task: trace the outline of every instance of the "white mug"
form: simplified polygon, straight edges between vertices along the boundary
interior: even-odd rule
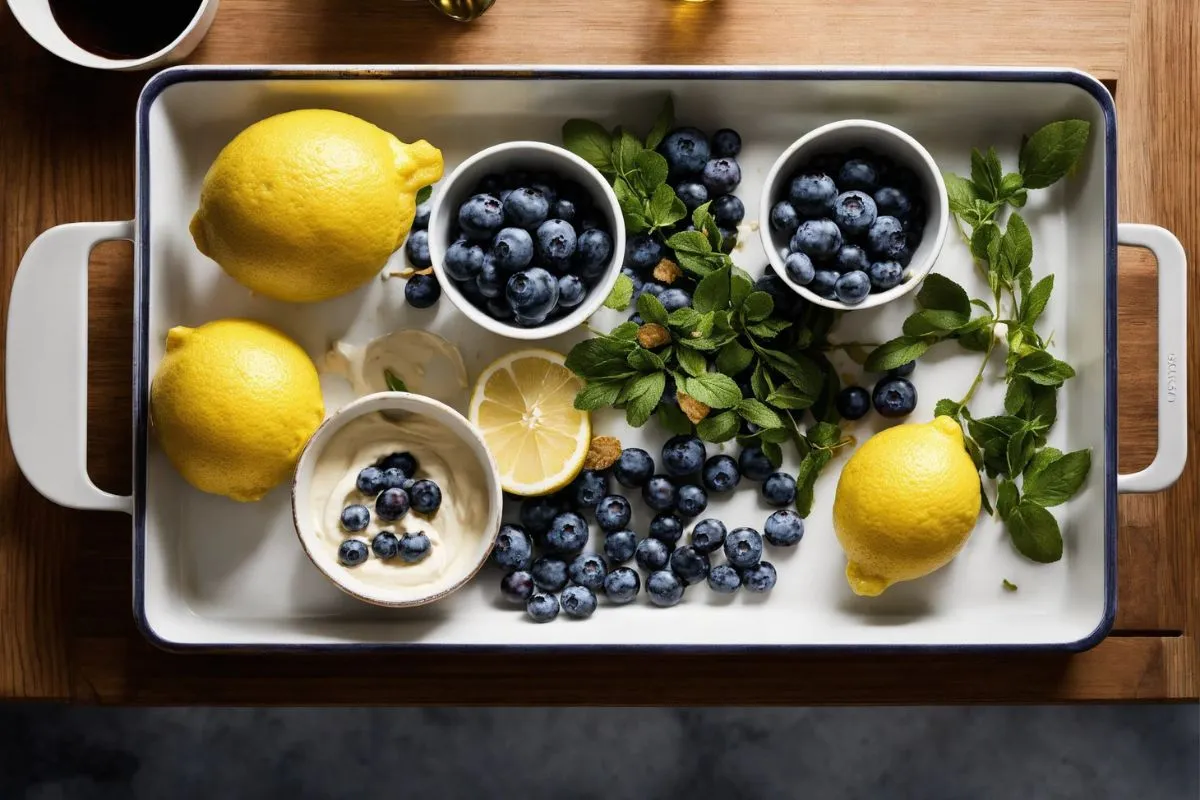
[[[155,68],[183,59],[193,51],[206,34],[217,12],[218,0],[201,0],[194,16],[185,28],[165,47],[148,55],[135,58],[110,58],[86,50],[67,37],[56,21],[50,8],[50,0],[8,0],[8,4],[20,26],[42,47],[65,60],[78,65],[99,69],[125,71]]]

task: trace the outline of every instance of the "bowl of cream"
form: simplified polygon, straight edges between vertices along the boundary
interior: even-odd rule
[[[443,598],[466,584],[487,560],[501,523],[502,495],[497,467],[477,429],[458,412],[436,399],[404,392],[381,392],[362,397],[341,408],[316,430],[300,456],[292,486],[292,514],[300,543],[313,564],[341,590],[365,602],[388,607],[420,606]],[[440,491],[440,504],[434,511],[419,511],[414,503],[397,517],[394,503],[382,515],[377,505],[382,494],[360,477],[363,470],[401,457],[414,473],[409,479],[434,482]],[[408,542],[424,537],[420,557],[389,555],[389,536]],[[350,539],[362,543],[344,546]]]

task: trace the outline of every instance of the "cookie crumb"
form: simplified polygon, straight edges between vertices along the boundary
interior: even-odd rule
[[[664,258],[654,267],[652,274],[655,279],[668,285],[672,284],[674,281],[683,276],[681,268],[674,262],[668,259]]]
[[[599,436],[593,438],[584,461],[584,469],[601,470],[607,469],[617,462],[622,450],[620,440],[611,436]]]
[[[663,326],[656,323],[645,323],[639,327],[637,334],[637,341],[644,348],[651,349],[671,343],[671,337],[669,331]]]
[[[677,397],[680,408],[688,419],[694,424],[696,424],[705,419],[711,410],[710,406],[703,403],[683,392],[677,392]]]

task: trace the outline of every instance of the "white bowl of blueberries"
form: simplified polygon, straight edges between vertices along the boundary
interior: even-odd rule
[[[819,127],[799,139],[780,156],[767,175],[762,195],[760,233],[772,268],[792,289],[811,302],[841,311],[878,307],[911,291],[930,271],[944,243],[949,221],[948,197],[942,175],[927,150],[909,134],[882,122],[855,119],[835,122]]]
[[[625,248],[624,223],[615,194],[603,176],[583,159],[560,147],[536,141],[516,141],[490,147],[465,160],[439,187],[431,214],[429,232],[430,257],[435,274],[456,307],[481,327],[505,337],[529,340],[555,337],[581,324],[601,306],[617,280]]]

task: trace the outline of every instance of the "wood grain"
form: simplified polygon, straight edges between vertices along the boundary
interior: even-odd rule
[[[853,658],[626,656],[614,659],[546,657],[405,656],[405,694],[383,692],[363,677],[396,667],[389,657],[179,656],[158,651],[141,639],[131,620],[129,524],[124,516],[70,512],[44,501],[19,475],[4,436],[0,464],[0,697],[73,699],[101,703],[580,703],[712,703],[716,684],[724,686],[720,703],[823,703],[1027,702],[1189,698],[1200,696],[1197,645],[1196,467],[1170,493],[1121,499],[1119,631],[1093,650],[1076,656],[930,657]],[[919,63],[1062,64],[1092,71],[1116,86],[1121,119],[1122,218],[1164,224],[1177,232],[1194,258],[1200,243],[1200,176],[1178,165],[1200,163],[1200,53],[1196,4],[1135,0],[1016,2],[992,9],[953,0],[923,5],[873,0],[831,13],[825,3],[758,0],[718,0],[695,11],[664,0],[607,0],[586,5],[565,0],[504,0],[479,24],[459,27],[418,4],[390,0],[223,0],[213,31],[193,60],[211,63]],[[133,204],[133,107],[145,76],[82,71],[44,54],[22,34],[6,8],[0,9],[0,65],[21,80],[0,81],[0,322],[6,319],[8,293],[20,255],[38,232],[59,222],[130,217]],[[130,481],[131,262],[128,245],[105,245],[93,254],[89,291],[89,470],[102,488],[126,492]],[[1152,258],[1123,250],[1120,265],[1120,465],[1126,472],[1148,463],[1154,449],[1155,266]],[[724,678],[734,666],[762,678],[732,686]],[[1200,375],[1194,329],[1190,343],[1193,376]]]

